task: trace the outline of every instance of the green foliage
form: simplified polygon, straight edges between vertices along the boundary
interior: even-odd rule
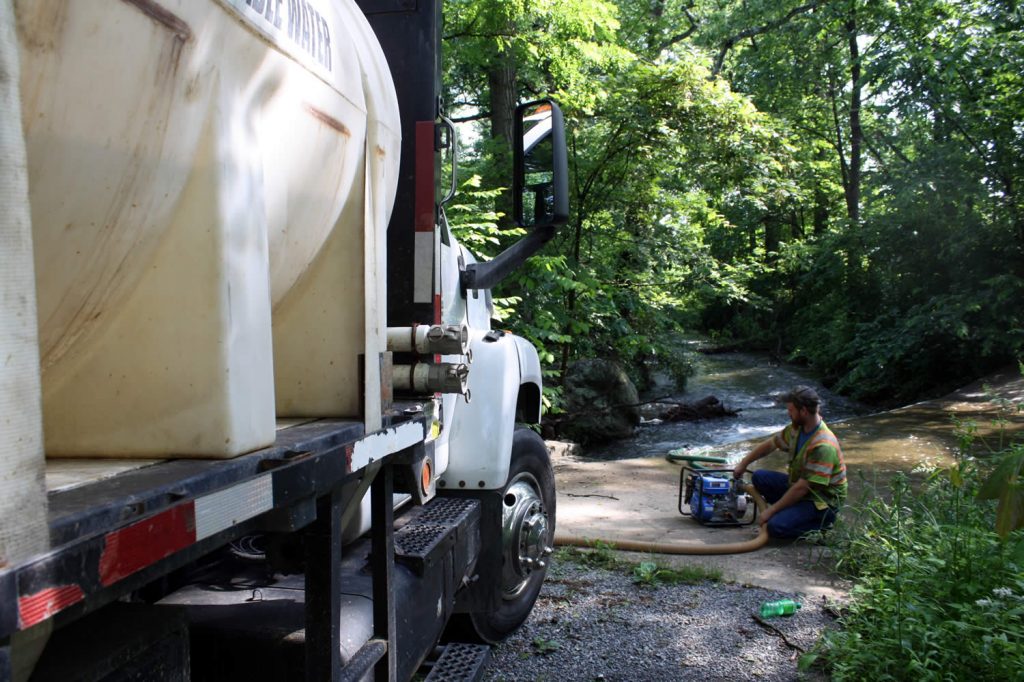
[[[1017,444],[1001,457],[998,465],[986,480],[978,492],[978,498],[982,500],[997,500],[996,519],[995,529],[1001,539],[1007,540],[1014,531],[1024,529],[1024,478],[1024,445]]]
[[[960,0],[922,0],[910,3],[719,0],[635,2],[595,0],[547,0],[538,3],[456,0],[445,4],[448,102],[465,117],[477,142],[459,165],[484,178],[469,199],[449,209],[469,247],[486,258],[518,237],[508,228],[500,185],[507,185],[507,141],[500,139],[496,74],[512,74],[516,102],[551,93],[560,100],[569,125],[572,218],[542,253],[495,292],[499,318],[538,345],[547,375],[547,404],[558,410],[557,382],[569,363],[584,356],[616,359],[642,387],[653,369],[675,364],[686,375],[673,341],[684,331],[743,341],[812,366],[840,391],[867,400],[907,401],[981,375],[1024,354],[1024,256],[1024,20],[1014,4]]]
[[[644,561],[634,566],[633,571],[634,583],[646,586],[656,586],[662,584],[696,584],[707,581],[718,582],[722,577],[721,569],[714,568],[707,568],[697,565],[688,565],[680,567],[665,566],[655,561]]]
[[[704,567],[699,565],[668,566],[656,561],[643,561],[636,563],[624,561],[616,554],[614,544],[599,540],[588,543],[588,548],[560,547],[554,556],[557,562],[571,562],[583,566],[611,571],[624,570],[632,576],[636,584],[647,586],[655,586],[665,584],[695,584],[707,581],[720,581],[722,577],[721,569]]]
[[[533,651],[539,655],[548,655],[555,653],[561,649],[561,645],[557,641],[547,639],[540,637],[536,637],[532,642]]]
[[[756,46],[735,42],[724,65],[734,86],[786,125],[795,151],[797,187],[780,216],[786,227],[766,225],[756,231],[767,267],[748,280],[747,287],[762,298],[724,308],[710,300],[702,320],[712,329],[761,340],[815,366],[842,391],[864,399],[906,400],[971,379],[1013,359],[1024,347],[1024,323],[1018,302],[1024,290],[1024,221],[1017,187],[1022,180],[1020,125],[1022,105],[1021,15],[1008,6],[973,2],[826,3],[812,11],[792,13],[798,3],[699,3],[704,21],[696,39],[714,50],[742,31],[760,31]],[[862,81],[861,124],[866,132],[859,222],[835,214],[843,204],[852,161],[848,92],[852,70],[848,46],[851,29],[860,36]],[[733,237],[731,247],[741,254],[744,246]]]
[[[995,531],[1005,542],[1014,531],[1024,530],[1024,443],[1014,442],[1004,451],[996,455],[994,469],[983,482],[977,494],[979,500],[997,500]],[[1003,399],[996,401],[1001,411],[996,425],[1000,427],[1000,446],[1002,446],[1002,428],[1009,416],[1024,412],[1024,400],[1015,401]],[[1022,375],[1024,375],[1024,361],[1017,364]]]
[[[1024,537],[1019,530],[1003,541],[994,531],[994,506],[975,498],[981,476],[973,460],[964,460],[952,468],[933,472],[916,490],[905,477],[896,477],[888,491],[867,490],[863,501],[845,512],[834,530],[838,569],[857,581],[839,621],[840,629],[824,633],[813,654],[801,663],[823,662],[835,680],[856,679],[934,680],[947,679],[1013,679],[1024,666]]]
[[[747,301],[746,273],[714,256],[717,245],[705,239],[710,228],[730,229],[726,210],[760,214],[787,198],[797,187],[787,178],[787,157],[792,151],[771,121],[720,80],[709,77],[708,60],[700,51],[678,43],[669,58],[634,39],[649,18],[630,5],[619,8],[606,2],[557,0],[535,4],[465,0],[446,5],[446,36],[452,57],[448,74],[455,105],[479,110],[495,102],[487,74],[512,61],[523,100],[548,92],[558,97],[570,125],[570,154],[573,218],[542,254],[504,283],[496,294],[506,321],[538,346],[553,385],[570,362],[580,357],[611,357],[626,366],[639,386],[648,384],[653,370],[668,369],[680,383],[690,372],[676,340],[693,321],[699,294]],[[491,217],[469,234],[471,249],[490,255],[516,238],[503,230],[500,210],[490,210]],[[508,177],[493,170],[500,156],[482,128],[481,144],[459,164],[485,177]],[[498,196],[477,195],[482,209],[501,204]],[[545,398],[557,409],[558,397],[550,392]]]
[[[473,175],[462,183],[454,203],[447,204],[445,210],[453,235],[478,257],[486,260],[498,253],[503,233],[498,224],[503,214],[493,210],[493,201],[501,193],[501,189],[481,189],[482,181],[480,175]],[[525,232],[520,229],[508,231],[508,236],[521,237]],[[505,301],[506,305],[512,305],[516,301]]]
[[[560,547],[555,558],[560,561],[570,561],[581,565],[608,570],[614,570],[622,565],[614,550],[614,545],[600,540],[589,541],[587,550],[574,547]]]

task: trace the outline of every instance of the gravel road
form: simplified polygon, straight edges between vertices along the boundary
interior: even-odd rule
[[[804,600],[801,596],[749,586],[705,580],[697,584],[635,585],[631,565],[622,565],[609,569],[587,566],[561,552],[554,559],[544,587],[531,616],[521,629],[493,651],[484,679],[490,682],[588,681],[747,680],[752,679],[769,681],[823,679],[819,674],[804,675],[796,670],[800,651],[809,649],[824,629],[835,624],[822,597]],[[794,616],[758,622],[755,617],[762,602],[789,597],[805,604]]]

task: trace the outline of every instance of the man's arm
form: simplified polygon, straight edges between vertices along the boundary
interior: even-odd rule
[[[776,502],[765,510],[760,517],[760,524],[763,525],[776,513],[795,504],[804,498],[810,490],[810,484],[807,479],[799,478],[797,482],[790,486],[784,495]]]
[[[775,437],[773,436],[760,444],[739,462],[734,469],[734,478],[740,478],[745,472],[748,466],[754,462],[768,455],[776,449],[775,442]]]

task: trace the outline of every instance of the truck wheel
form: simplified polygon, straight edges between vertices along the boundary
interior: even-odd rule
[[[503,492],[502,513],[502,572],[500,580],[494,580],[493,589],[500,590],[500,606],[493,611],[464,614],[457,628],[483,642],[496,643],[514,632],[528,617],[539,594],[552,550],[555,531],[555,511],[556,499],[553,473],[547,448],[540,436],[531,430],[521,427],[514,435],[508,479]]]

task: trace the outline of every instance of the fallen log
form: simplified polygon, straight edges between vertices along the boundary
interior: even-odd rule
[[[708,396],[700,400],[690,403],[677,403],[669,407],[661,418],[665,421],[691,421],[703,419],[738,416],[739,410],[728,409],[716,396]]]

